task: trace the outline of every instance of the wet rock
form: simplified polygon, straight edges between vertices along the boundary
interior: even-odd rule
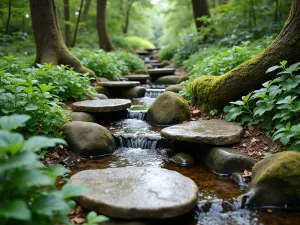
[[[194,165],[195,161],[189,154],[185,153],[179,153],[177,154],[170,159],[170,161],[171,161],[176,164],[182,166],[187,167],[185,166],[190,166]]]
[[[121,96],[125,98],[139,98],[144,97],[146,92],[146,88],[140,86],[136,86],[138,87],[134,87],[129,89],[123,89],[121,93]]]
[[[264,159],[256,164],[255,165],[252,171],[252,181],[249,190],[248,194],[249,198],[247,204],[250,205],[254,205],[260,207],[270,206],[283,207],[281,208],[290,207],[300,207],[300,153],[291,151],[287,151],[285,152],[281,152]]]
[[[255,160],[243,153],[239,151],[230,148],[220,147],[214,147],[216,148],[209,149],[209,150],[205,155],[203,159],[204,163],[214,172],[221,175],[229,175],[235,172],[242,172],[246,169],[251,169],[255,163]]]
[[[183,87],[179,85],[173,85],[169,86],[167,89],[166,87],[166,91],[170,91],[175,93],[179,93],[182,89],[183,91]]]
[[[152,167],[126,167],[124,168],[112,168],[101,170],[88,170],[77,173],[71,177],[71,183],[76,184],[82,184],[88,187],[90,191],[77,199],[80,205],[86,208],[113,218],[138,219],[144,219],[167,218],[176,217],[184,214],[190,211],[197,203],[198,193],[198,189],[194,181],[174,171]]]
[[[167,149],[159,149],[157,150],[159,153],[160,154],[167,157],[171,157],[175,155],[176,153],[171,149],[165,148]]]
[[[184,121],[189,120],[190,117],[189,108],[187,101],[179,95],[175,93],[171,92],[165,92],[158,96],[149,109],[146,116],[146,119],[150,124],[155,125],[165,126],[170,125],[181,123]]]
[[[99,85],[99,86],[106,87],[111,87],[118,88],[123,87],[121,88],[132,87],[139,86],[140,84],[140,82],[136,81],[108,81],[104,82],[100,82]]]
[[[189,76],[187,75],[183,76],[181,76],[178,83],[182,83],[181,82],[189,80]]]
[[[239,123],[227,122],[223,120],[199,120],[197,121],[192,121],[184,124],[171,126],[172,127],[165,128],[161,131],[161,135],[166,138],[173,140],[204,144],[211,145],[219,145],[217,146],[226,145],[230,145],[235,144],[239,142],[242,135],[243,129]]]
[[[95,99],[108,99],[108,97],[106,95],[98,93],[95,93],[94,95]]]
[[[178,84],[181,77],[182,76],[175,75],[172,75],[168,76],[163,76],[159,78],[155,81],[155,84],[164,84],[166,85],[171,84]]]
[[[248,183],[246,179],[246,178],[243,177],[243,173],[241,173],[235,172],[231,174],[230,178],[236,183],[241,187],[239,188],[246,189],[244,188],[248,187]]]
[[[131,106],[131,102],[130,100],[122,99],[102,99],[100,100],[89,100],[78,102],[72,103],[72,107],[74,111],[87,112],[115,112],[125,110]]]
[[[138,81],[142,83],[145,83],[147,79],[150,79],[150,76],[145,74],[142,74],[138,75],[127,75],[123,77],[127,79],[130,81]]]
[[[114,138],[108,130],[102,126],[94,123],[86,122],[77,121],[71,122],[63,125],[63,132],[66,137],[70,150],[78,154],[83,157],[96,156],[105,155],[113,153],[116,147],[116,144]]]
[[[72,121],[76,121],[89,122],[96,122],[96,118],[92,115],[88,113],[82,112],[71,112],[70,114]]]

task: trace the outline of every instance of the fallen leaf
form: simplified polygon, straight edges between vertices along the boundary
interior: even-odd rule
[[[245,178],[251,178],[252,176],[252,172],[248,171],[249,170],[244,170],[244,172],[242,176]]]
[[[81,224],[85,222],[85,219],[84,218],[76,217],[74,218],[72,218],[71,221],[72,222],[77,224]]]
[[[264,147],[264,149],[262,149],[266,151],[270,148],[268,147]]]
[[[59,159],[60,157],[57,152],[55,152],[51,154],[51,157],[55,159]]]

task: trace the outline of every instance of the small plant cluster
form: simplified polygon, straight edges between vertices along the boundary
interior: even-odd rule
[[[131,50],[142,49],[154,49],[155,47],[151,42],[142,38],[135,36],[128,36],[130,37],[125,37],[125,39],[128,44],[129,45]]]
[[[158,59],[161,61],[166,60],[171,61],[169,60],[173,60],[173,58],[176,53],[179,46],[175,44],[170,44],[172,45],[169,45],[161,49],[159,53]]]
[[[86,49],[73,49],[73,51],[78,58],[80,59],[82,64],[91,69],[100,77],[104,77],[110,80],[118,80],[122,74],[126,74],[130,72],[133,72],[140,69],[143,69],[145,66],[144,62],[136,55],[130,53],[122,52],[113,52],[107,53],[102,50],[90,51]]]
[[[1,224],[6,225],[16,224],[25,225],[30,225],[37,224],[41,225],[60,224],[71,224],[68,220],[67,213],[71,211],[75,204],[75,202],[69,198],[82,195],[87,189],[82,186],[75,185],[68,183],[63,186],[61,190],[57,190],[56,185],[56,181],[59,176],[63,176],[70,171],[62,167],[56,166],[45,167],[39,160],[36,152],[44,148],[54,147],[58,144],[65,145],[66,143],[63,139],[49,138],[42,136],[33,136],[26,140],[21,134],[13,131],[18,128],[25,126],[26,121],[29,121],[30,117],[26,115],[14,115],[12,116],[4,116],[0,118],[0,193],[1,197],[0,206],[0,216]]]
[[[293,150],[300,151],[300,101],[299,97],[300,91],[300,76],[299,72],[300,68],[300,62],[287,67],[287,61],[283,61],[279,66],[274,66],[268,69],[267,74],[276,70],[281,69],[281,72],[277,73],[278,77],[263,84],[263,88],[250,93],[246,96],[242,97],[242,100],[231,102],[231,106],[226,106],[223,110],[227,113],[226,120],[230,121],[241,120],[242,123],[248,125],[261,125],[266,130],[267,134],[271,134],[275,140],[279,139],[284,145],[291,143],[291,147]]]
[[[189,71],[191,75],[188,81],[183,82],[184,89],[179,93],[183,96],[188,99],[192,99],[192,89],[191,91],[193,81],[200,76],[207,75],[213,76],[217,76],[222,75],[229,71],[233,69],[237,66],[250,59],[256,55],[270,43],[272,38],[267,36],[266,38],[258,40],[252,43],[248,41],[243,43],[239,46],[227,47],[223,47],[213,46],[203,49],[190,57],[190,59],[184,62],[185,68]]]

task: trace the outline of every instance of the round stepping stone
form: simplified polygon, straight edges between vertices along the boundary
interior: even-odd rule
[[[84,185],[88,187],[90,191],[77,199],[80,205],[86,208],[113,218],[138,219],[142,218],[144,219],[167,218],[176,217],[184,214],[190,211],[197,203],[198,193],[198,189],[194,181],[174,171],[152,167],[126,167],[124,168],[112,168],[100,170],[88,170],[79,172],[71,177],[71,183]]]
[[[150,75],[169,75],[174,74],[175,70],[175,68],[159,68],[157,69],[149,69],[148,72]]]
[[[118,87],[122,88],[139,86],[140,84],[140,82],[136,81],[107,81],[103,82],[101,82],[100,81],[99,86],[106,87],[115,87],[120,88]]]
[[[197,120],[199,121],[194,121],[183,124],[173,126],[165,128],[161,131],[161,135],[166,138],[173,140],[204,144],[213,145],[230,145],[235,144],[239,142],[242,135],[243,129],[239,123],[227,122],[223,120]]]
[[[125,110],[131,107],[131,102],[130,100],[122,99],[99,99],[97,100],[88,100],[84,101],[76,102],[72,104],[73,111],[86,112],[113,112]]]
[[[128,75],[123,77],[126,78],[130,81],[144,81],[150,78],[150,76],[148,75]]]

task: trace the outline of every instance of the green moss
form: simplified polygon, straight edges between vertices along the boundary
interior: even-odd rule
[[[286,195],[300,197],[300,153],[295,152],[291,151],[287,151],[285,152],[278,153],[257,163],[253,169],[253,179],[250,188],[254,188],[253,187],[271,183],[284,184],[284,190],[283,190]]]
[[[109,90],[107,88],[100,86],[96,86],[95,89],[97,93],[104,94],[104,95],[109,96]]]

